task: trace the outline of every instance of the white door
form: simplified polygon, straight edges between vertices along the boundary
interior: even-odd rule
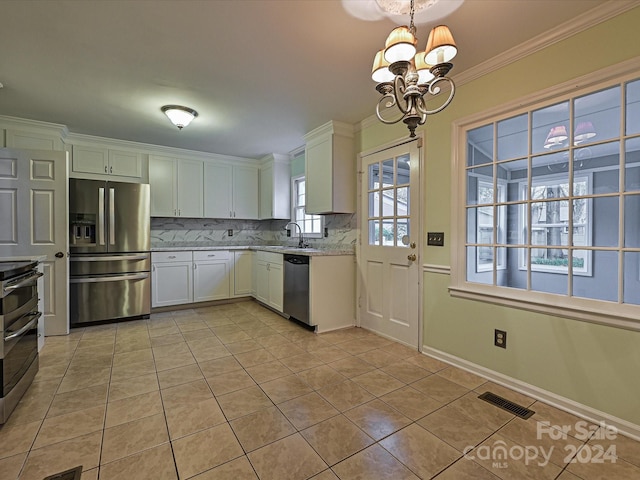
[[[258,205],[259,201],[258,194],[259,187],[258,176],[258,168],[249,166],[235,166],[233,170],[233,187],[232,191],[233,199],[233,217],[244,219],[258,219],[259,215],[259,210]]]
[[[204,183],[203,176],[203,161],[179,159],[177,164],[178,180],[177,192],[178,198],[178,216],[184,217],[199,218],[203,218],[203,187]]]
[[[361,230],[362,234],[360,268],[361,287],[360,318],[361,326],[413,347],[419,347],[419,320],[418,316],[419,286],[419,195],[419,148],[416,140],[362,158],[361,197]]]
[[[27,258],[40,257],[45,276],[43,281],[45,335],[60,335],[69,333],[68,318],[68,253],[67,162],[67,152],[55,151],[0,149],[0,257],[22,257]]]
[[[157,263],[152,264],[152,307],[161,307],[173,305],[189,303],[193,302],[193,286],[192,261],[187,262]]]

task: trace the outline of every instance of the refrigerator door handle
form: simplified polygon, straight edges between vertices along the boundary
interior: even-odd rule
[[[105,190],[102,186],[98,190],[98,222],[97,226],[98,232],[98,245],[105,245],[105,231],[104,233],[105,225],[104,211],[105,207],[104,202]]]
[[[110,187],[109,192],[109,245],[115,245],[115,189]]]
[[[98,283],[119,281],[136,280],[141,280],[148,279],[150,275],[146,272],[141,273],[137,273],[117,275],[110,275],[90,277],[70,278],[69,282],[72,284],[76,283]]]
[[[130,255],[124,254],[126,255],[110,255],[92,256],[70,257],[70,262],[83,262],[106,261],[122,261],[141,260],[145,260],[149,259],[149,254],[138,254]]]

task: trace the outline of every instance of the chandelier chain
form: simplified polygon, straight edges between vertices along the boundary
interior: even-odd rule
[[[410,0],[410,24],[409,29],[411,33],[415,36],[416,32],[416,29],[414,23],[414,0]]]

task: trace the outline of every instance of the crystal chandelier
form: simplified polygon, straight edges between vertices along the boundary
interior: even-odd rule
[[[414,0],[410,1],[410,25],[395,28],[388,36],[384,48],[375,55],[372,71],[372,79],[378,83],[376,89],[382,95],[376,107],[376,113],[379,120],[386,124],[394,124],[402,120],[407,126],[410,132],[410,137],[415,137],[416,126],[425,124],[428,115],[440,112],[449,105],[455,94],[455,83],[447,75],[453,66],[451,61],[458,52],[452,34],[447,26],[441,25],[434,28],[430,32],[425,50],[416,53],[417,40],[415,36],[416,30],[414,23]],[[427,108],[427,100],[441,94],[446,97],[445,101],[431,110]],[[401,115],[396,118],[385,118],[383,112],[395,112],[396,106]],[[445,94],[448,87],[448,96]]]

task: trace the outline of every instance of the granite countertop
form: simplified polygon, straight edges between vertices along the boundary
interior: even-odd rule
[[[199,245],[170,245],[168,246],[152,245],[151,252],[172,251],[218,250],[241,250],[264,251],[286,254],[294,254],[308,256],[331,256],[354,255],[353,249],[347,248],[298,248],[294,246],[270,245],[225,245],[205,246]]]

